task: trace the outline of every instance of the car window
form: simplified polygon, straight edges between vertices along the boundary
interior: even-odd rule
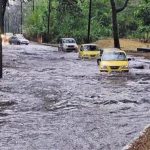
[[[117,61],[122,61],[127,60],[125,53],[121,52],[111,52],[107,53],[103,53],[102,58],[102,60],[109,61],[114,61],[112,60]]]
[[[98,49],[96,45],[85,45],[84,48],[84,50],[86,50],[89,51],[87,50],[93,51],[97,51]]]
[[[12,37],[12,39],[16,39],[16,37]]]
[[[75,43],[77,42],[73,39],[63,39],[63,43]]]

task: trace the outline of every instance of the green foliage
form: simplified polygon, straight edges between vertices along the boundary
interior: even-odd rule
[[[50,32],[49,39],[55,43],[60,37],[73,37],[80,43],[86,41],[87,37],[88,22],[89,4],[89,0],[50,0],[51,4],[50,9],[51,9],[50,14]],[[123,12],[118,14],[119,33],[120,37],[128,37],[134,36],[138,37],[139,33],[143,37],[142,33],[147,36],[149,30],[148,26],[150,25],[150,4],[149,0],[131,0],[127,8]],[[110,0],[92,0],[92,6],[91,27],[91,32],[90,36],[91,42],[105,37],[112,37],[112,28],[111,13]],[[32,37],[39,35],[47,35],[48,26],[48,0],[35,0],[35,9],[33,13],[32,6],[32,0],[27,4],[26,11],[25,24],[24,29],[27,34]],[[123,2],[122,0],[116,0],[117,7],[122,6]],[[147,1],[146,3],[143,1]]]
[[[46,14],[45,10],[47,6],[47,5],[44,0],[40,0],[38,3],[38,5],[36,9],[35,8],[34,13],[31,9],[29,10],[28,11],[26,16],[28,16],[25,19],[25,29],[26,33],[32,36],[40,34],[46,32],[46,25],[44,20],[46,16]],[[29,8],[31,8],[30,6]]]
[[[139,7],[135,12],[135,16],[137,19],[138,21],[139,19],[138,23],[137,34],[136,34],[138,38],[141,38],[145,40],[146,41],[148,41],[150,38],[150,1],[146,0],[146,2],[145,3],[141,3],[139,6]]]

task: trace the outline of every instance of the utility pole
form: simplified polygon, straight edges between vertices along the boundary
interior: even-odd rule
[[[8,5],[8,28],[7,32],[10,32],[10,9]]]
[[[34,13],[35,4],[34,0],[33,1],[33,11]]]
[[[22,31],[23,21],[23,0],[20,0],[20,9],[21,13],[20,11],[21,15],[21,21],[20,19],[21,27],[20,32],[22,35]]]
[[[87,42],[89,43],[90,42],[90,38],[91,24],[91,12],[92,0],[90,0],[89,5],[89,12],[88,25],[88,33]]]
[[[7,1],[8,0],[0,0],[0,78],[2,78],[3,74],[3,63],[2,48],[2,39],[1,34],[5,33],[4,32],[4,17]]]
[[[2,52],[2,39],[1,35],[3,32],[2,28],[3,26],[3,18],[2,20],[3,16],[2,13],[3,15],[2,9],[2,5],[3,7],[2,2],[0,2],[0,28],[1,26],[0,31],[0,78],[2,78],[3,74],[3,70],[2,57],[3,59]]]
[[[48,35],[49,38],[50,32],[50,10],[51,12],[50,7],[51,3],[50,0],[48,0],[48,33],[47,31]]]

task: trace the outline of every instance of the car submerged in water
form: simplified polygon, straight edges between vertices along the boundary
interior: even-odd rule
[[[58,51],[71,52],[73,51],[78,52],[78,46],[74,38],[63,38],[59,39]]]
[[[88,58],[89,59],[94,58],[98,58],[99,57],[101,52],[97,45],[95,44],[82,44],[80,48],[78,57],[81,58]]]
[[[118,49],[114,49],[106,50],[104,48],[101,58],[97,59],[97,61],[99,68],[100,72],[129,72],[129,62],[131,59],[129,58],[128,60],[126,53],[123,51]]]

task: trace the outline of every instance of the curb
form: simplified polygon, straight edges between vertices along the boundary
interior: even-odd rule
[[[150,52],[150,48],[137,48],[137,51],[140,52]]]

